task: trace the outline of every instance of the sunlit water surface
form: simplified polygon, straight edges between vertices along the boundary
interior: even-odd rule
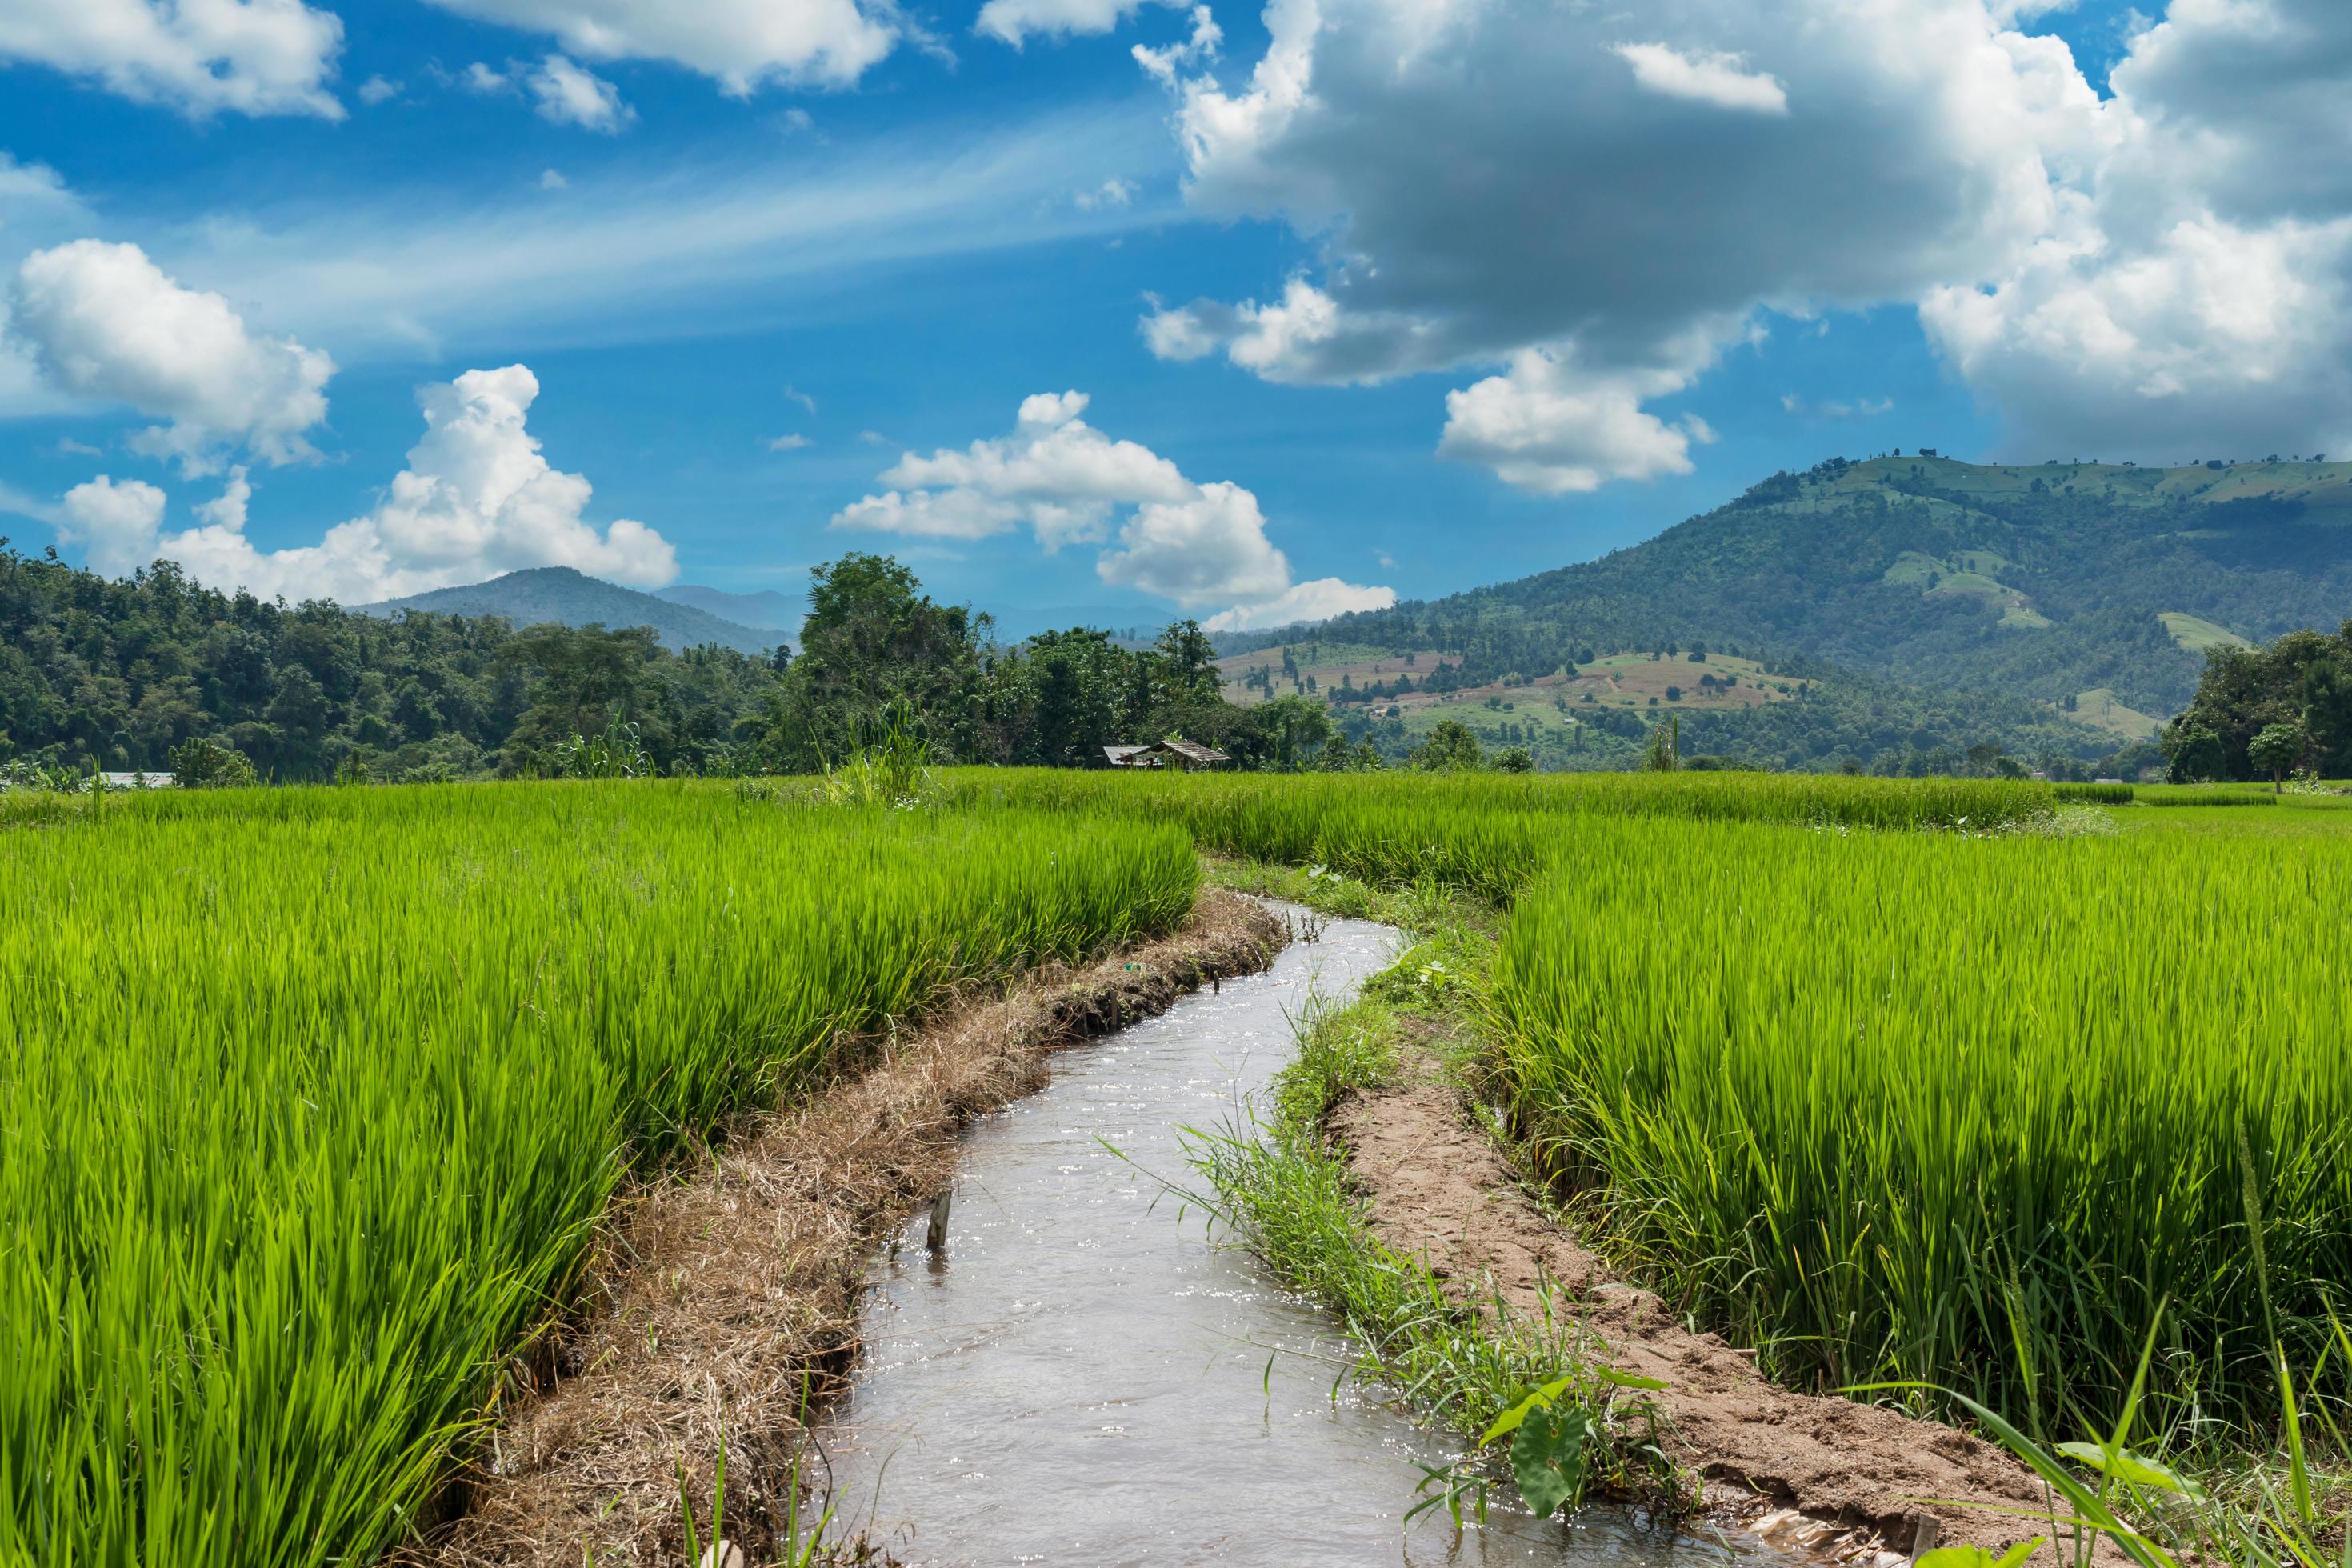
[[[1195,1185],[1181,1143],[1184,1130],[1227,1131],[1292,1053],[1292,1020],[1313,994],[1340,1000],[1394,956],[1399,933],[1371,922],[1338,921],[1283,952],[1271,971],[1185,998],[1161,1016],[1058,1057],[1051,1086],[971,1127],[961,1154],[945,1257],[927,1256],[920,1213],[872,1271],[865,1355],[848,1402],[826,1436],[841,1518],[910,1564],[1291,1564],[1591,1563],[1677,1568],[1722,1558],[1721,1550],[1640,1526],[1623,1511],[1595,1508],[1570,1524],[1497,1508],[1458,1538],[1442,1508],[1404,1528],[1422,1471],[1453,1458],[1447,1442],[1340,1373],[1357,1352],[1325,1313],[1286,1291],[1247,1254],[1218,1244],[1152,1177]]]

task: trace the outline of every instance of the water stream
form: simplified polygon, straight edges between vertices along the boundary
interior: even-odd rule
[[[1314,1306],[1289,1295],[1246,1253],[1213,1243],[1145,1173],[1193,1186],[1180,1134],[1230,1124],[1292,1054],[1291,1020],[1312,994],[1342,998],[1394,955],[1399,933],[1370,922],[1331,921],[1318,941],[1288,947],[1269,972],[1184,998],[1165,1015],[1060,1057],[1050,1086],[972,1126],[962,1151],[945,1256],[927,1256],[920,1214],[873,1270],[866,1352],[850,1395],[827,1436],[841,1516],[910,1564],[1517,1563],[1691,1564],[1723,1554],[1597,1508],[1571,1522],[1538,1521],[1501,1504],[1458,1541],[1441,1510],[1403,1529],[1421,1474],[1413,1461],[1444,1463],[1449,1445],[1352,1380],[1333,1387],[1356,1349]]]

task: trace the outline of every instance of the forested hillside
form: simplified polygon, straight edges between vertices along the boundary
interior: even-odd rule
[[[1239,709],[1223,700],[1209,639],[1190,621],[1169,626],[1153,647],[1132,648],[1098,631],[1051,633],[1010,648],[996,644],[986,617],[931,601],[911,572],[890,558],[852,554],[814,570],[802,655],[757,658],[708,644],[671,653],[649,626],[514,625],[505,618],[405,611],[383,618],[318,602],[291,605],[204,589],[167,561],[121,582],[0,545],[0,767],[168,769],[173,749],[196,737],[236,750],[265,778],[424,780],[560,771],[566,742],[625,725],[649,767],[664,773],[729,773],[823,768],[904,717],[940,761],[1093,766],[1106,745],[1181,734],[1224,748],[1244,767],[1322,763],[1334,724],[1320,705],[1297,700]]]
[[[2336,625],[2352,606],[2352,463],[2270,459],[2163,469],[2095,464],[1996,467],[1919,456],[1825,463],[1803,474],[1777,474],[1728,505],[1600,560],[1437,600],[1339,618],[1315,633],[1324,639],[1397,649],[1459,650],[1465,684],[1555,668],[1586,647],[1607,653],[1696,642],[1738,647],[1777,666],[1830,666],[1923,688],[2000,694],[2070,712],[2105,700],[2160,721],[2190,700],[2210,646],[2269,639],[2299,626]],[[1228,655],[1300,640],[1297,632],[1221,638]]]

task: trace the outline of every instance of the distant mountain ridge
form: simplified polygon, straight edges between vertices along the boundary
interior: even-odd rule
[[[385,617],[403,610],[475,616],[498,615],[517,626],[552,622],[573,627],[597,623],[612,627],[652,626],[664,646],[677,652],[694,646],[718,645],[756,657],[793,639],[777,628],[749,626],[722,617],[695,605],[623,587],[562,566],[519,570],[480,584],[455,586],[370,605],[349,606],[356,613]]]
[[[2169,716],[2189,700],[2210,646],[2239,639],[2263,641],[2304,626],[2330,628],[2352,614],[2352,463],[2278,459],[2153,469],[2117,464],[1976,465],[1925,454],[1851,462],[1834,458],[1801,474],[1778,473],[1728,504],[1601,559],[1438,599],[1339,617],[1319,626],[1218,637],[1228,656],[1308,639],[1392,649],[1465,649],[1474,677],[1541,673],[1587,647],[1607,652],[1698,642],[1842,668],[1916,687],[2022,697],[2071,715]]]
[[[757,630],[772,630],[785,634],[786,639],[796,643],[798,629],[808,610],[805,597],[766,589],[744,595],[702,584],[678,584],[653,591],[656,597],[697,609],[713,616]]]

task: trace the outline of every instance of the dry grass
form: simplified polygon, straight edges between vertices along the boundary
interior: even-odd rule
[[[1155,1014],[1199,984],[1264,968],[1284,940],[1280,924],[1260,906],[1227,893],[1209,892],[1180,931],[1083,968],[1050,967],[1000,998],[971,998],[918,1032],[873,1040],[855,1070],[800,1109],[746,1124],[622,1206],[606,1232],[586,1293],[591,1311],[511,1370],[501,1412],[449,1501],[457,1518],[394,1557],[410,1568],[475,1568],[481,1564],[667,1564],[683,1560],[680,1484],[707,1508],[723,1441],[728,1534],[758,1564],[793,1546],[782,1538],[795,1458],[807,1449],[803,1420],[843,1389],[858,1347],[857,1310],[870,1253],[914,1205],[944,1190],[953,1176],[957,1131],[967,1120],[1042,1086],[1051,1051]],[[806,1466],[822,1491],[822,1456]]]

